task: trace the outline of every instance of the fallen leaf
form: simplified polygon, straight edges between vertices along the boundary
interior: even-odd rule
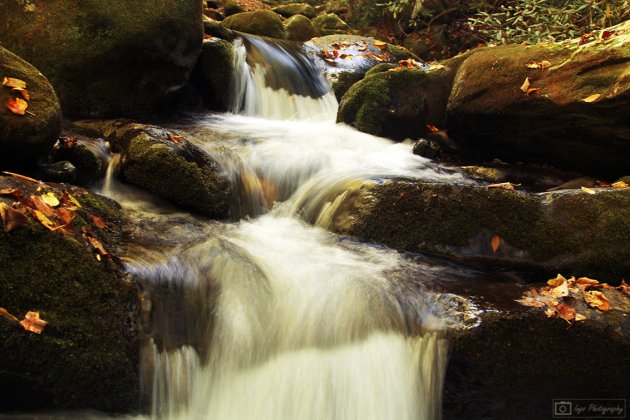
[[[491,247],[493,251],[493,253],[496,253],[501,244],[501,239],[498,235],[494,235],[491,240]]]
[[[586,187],[581,187],[581,189],[582,191],[587,193],[590,194],[596,194],[596,192],[590,188]]]
[[[529,88],[528,90],[527,88],[526,95],[529,96],[530,96],[530,94],[534,93],[540,90],[540,88]]]
[[[601,39],[605,41],[606,40],[610,39],[615,32],[616,31],[608,31],[604,30],[601,34]]]
[[[536,307],[545,307],[546,305],[545,303],[533,297],[525,297],[525,298],[517,300],[515,301],[525,306]]]
[[[540,64],[540,68],[544,70],[545,69],[551,67],[551,63],[549,61],[543,60]]]
[[[568,306],[564,305],[560,305],[557,307],[558,317],[559,317],[566,320],[566,321],[570,321],[575,320],[576,316],[576,311],[572,308]]]
[[[19,322],[18,318],[17,318],[8,312],[5,308],[1,307],[0,308],[0,316],[2,316],[10,320],[15,322]]]
[[[29,208],[28,210],[31,215],[37,220],[45,227],[50,230],[53,231],[55,230],[55,224],[44,214],[40,211],[35,209],[31,209]]]
[[[383,49],[387,47],[387,43],[379,40],[376,40],[373,44],[376,48]]]
[[[93,248],[96,252],[96,257],[98,261],[101,261],[101,257],[111,257],[111,254],[107,251],[99,240],[94,237],[83,227],[83,235]]]
[[[527,93],[527,92],[531,85],[530,81],[528,77],[527,76],[521,87],[520,88],[521,91],[525,93]]]
[[[30,95],[28,91],[24,89],[22,90],[20,90],[20,92],[24,99],[28,101],[29,99],[30,101]]]
[[[25,115],[26,111],[27,106],[28,108],[28,103],[22,99],[18,98],[12,98],[7,101],[7,108],[13,113],[17,115]]]
[[[175,143],[179,143],[183,141],[184,139],[184,137],[180,135],[172,134],[168,134],[168,139]]]
[[[48,322],[40,318],[39,312],[28,311],[25,317],[20,323],[25,330],[38,334],[41,334],[44,328],[48,323]]]
[[[93,223],[97,228],[102,229],[106,228],[107,226],[106,222],[100,217],[96,215],[92,214],[90,216],[92,220]]]
[[[501,183],[491,184],[487,186],[490,189],[500,189],[510,191],[515,191],[515,187],[521,185],[519,184],[513,184],[510,182],[503,182],[505,183]]]
[[[73,221],[76,216],[76,214],[73,210],[66,208],[58,208],[56,212],[57,217],[66,225],[63,226],[66,226]]]
[[[577,285],[578,284],[587,285],[596,285],[600,283],[598,280],[587,278],[589,277],[581,277],[576,280]]]
[[[18,198],[21,196],[21,190],[19,189],[1,189],[0,191],[0,195],[8,195],[12,196],[17,199]]]
[[[611,187],[616,188],[626,188],[630,186],[626,182],[622,181],[618,181],[612,184],[611,183]]]
[[[586,319],[587,319],[587,317],[581,314],[577,313],[575,315],[575,321],[582,321]]]
[[[438,132],[439,130],[439,128],[434,125],[428,124],[426,124],[426,128],[431,132]]]
[[[35,183],[39,183],[40,181],[37,180],[26,176],[11,172],[7,171],[3,171],[3,173],[11,176],[14,177],[24,180]]]
[[[26,87],[26,82],[22,80],[15,78],[4,77],[3,80],[2,85],[10,88],[19,89],[25,89]]]
[[[540,68],[540,64],[532,60],[526,64],[526,68],[531,69],[535,69]]]
[[[54,211],[52,207],[45,202],[42,196],[31,196],[30,198],[32,204],[26,203],[33,207],[47,217],[51,217],[54,215]]]
[[[559,285],[552,288],[551,292],[553,296],[558,298],[568,296],[569,294],[568,286],[567,282],[563,282],[563,283]]]
[[[629,294],[630,294],[630,285],[627,284],[624,279],[622,279],[621,284],[621,285],[617,287],[617,289],[624,293]]]
[[[601,94],[593,94],[583,99],[582,100],[582,101],[587,103],[591,103],[595,101],[601,97]]]
[[[549,279],[547,282],[547,284],[553,287],[556,287],[561,285],[568,281],[567,280],[564,276],[560,275],[562,274],[557,274],[557,277],[553,279]]]
[[[367,55],[370,59],[381,62],[383,61],[383,59],[377,56],[372,53],[368,53]]]
[[[603,311],[608,311],[610,308],[610,302],[603,293],[599,291],[592,290],[590,291],[584,291],[584,298],[586,303],[593,307],[597,308]]]
[[[42,200],[47,204],[52,207],[58,207],[60,203],[56,196],[52,192],[48,192],[47,194],[41,196]]]
[[[0,202],[0,219],[2,219],[4,228],[4,232],[7,233],[18,227],[26,224],[27,220],[26,216],[22,213],[9,206],[4,203]]]

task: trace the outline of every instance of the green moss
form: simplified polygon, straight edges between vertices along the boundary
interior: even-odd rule
[[[256,35],[282,39],[286,39],[287,35],[281,19],[277,14],[269,10],[258,10],[251,12],[239,13],[228,17],[222,22],[223,26],[229,29],[235,30]]]
[[[336,98],[340,102],[343,96],[350,88],[350,87],[363,78],[363,76],[361,73],[347,72],[340,72],[337,79],[333,84],[333,88]]]
[[[309,40],[314,37],[318,36],[319,32],[307,17],[300,15],[296,15],[287,19],[284,23],[287,33],[287,39],[300,42],[304,42]]]
[[[351,86],[347,93],[344,95],[339,110],[337,121],[353,125],[361,131],[376,135],[382,134],[382,124],[385,119],[384,113],[388,110],[390,105],[389,90],[389,84],[387,79],[373,76],[365,78]]]
[[[397,67],[397,65],[396,64],[388,63],[380,63],[370,69],[366,72],[365,77],[368,77],[379,73],[383,73],[389,70]]]
[[[319,30],[322,35],[326,35],[343,34],[348,32],[350,28],[346,22],[345,22],[334,13],[322,13],[315,18],[311,21]]]

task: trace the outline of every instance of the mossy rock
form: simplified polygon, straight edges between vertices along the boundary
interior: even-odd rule
[[[343,34],[348,33],[350,29],[349,25],[338,16],[333,13],[322,13],[313,19],[312,22],[322,35],[326,35]]]
[[[319,35],[319,31],[317,29],[308,18],[302,15],[295,15],[283,21],[287,34],[287,39],[294,41],[303,42],[307,41]]]
[[[0,43],[44,71],[58,94],[64,114],[83,116],[147,116],[165,108],[171,95],[185,84],[198,56],[203,36],[201,1],[157,0],[149,5],[139,0],[105,2],[94,0],[34,0],[2,8],[3,23],[0,27]]]
[[[234,72],[234,48],[230,42],[215,38],[204,41],[198,63],[195,67],[191,76],[191,82],[201,95],[205,107],[218,111],[227,111],[232,97],[232,93],[231,89]]]
[[[257,11],[240,13],[227,17],[222,23],[223,26],[229,29],[256,35],[282,39],[286,39],[287,35],[282,20],[279,15],[269,10],[255,10]]]
[[[493,266],[542,272],[552,276],[559,271],[570,275],[605,276],[615,281],[630,275],[630,262],[621,256],[630,254],[630,189],[603,189],[592,195],[580,190],[537,194],[506,191],[479,186],[465,186],[416,182],[391,181],[382,184],[366,185],[365,192],[358,201],[336,217],[335,230],[340,233],[353,235],[363,240],[379,242],[399,250],[434,253]],[[501,238],[501,246],[494,252],[491,246],[491,238],[496,235]]]
[[[109,141],[113,151],[123,154],[120,176],[122,180],[146,190],[172,203],[190,211],[212,218],[225,219],[228,215],[230,189],[229,183],[216,161],[204,151],[176,133],[159,127],[137,123],[129,120],[87,120],[74,122],[74,127],[90,135],[102,137]]]
[[[37,311],[48,324],[40,335],[28,332],[17,325],[0,318],[0,411],[20,410],[86,408],[115,412],[128,412],[138,408],[139,394],[138,362],[139,356],[138,330],[139,312],[136,287],[126,277],[119,262],[104,257],[97,261],[92,245],[82,235],[82,228],[97,237],[108,251],[113,252],[121,235],[121,209],[114,202],[78,188],[60,185],[33,183],[10,177],[0,177],[0,189],[19,188],[24,196],[39,195],[49,191],[61,198],[61,190],[71,193],[83,207],[74,210],[73,230],[51,231],[45,228],[31,216],[27,216],[27,223],[8,232],[0,231],[0,292],[2,307],[20,319],[29,311]],[[101,229],[93,223],[93,216],[98,216],[108,225]],[[0,200],[7,204],[14,199],[4,196]]]
[[[0,87],[0,102],[2,106],[0,110],[0,166],[6,168],[26,164],[34,163],[37,157],[48,153],[59,136],[61,129],[62,118],[60,105],[55,92],[47,79],[34,67],[19,57],[0,46],[0,80],[6,78],[15,78],[26,82],[26,87],[30,95],[26,115],[18,115],[11,112],[5,105],[10,99],[24,99],[20,93],[7,87]]]
[[[447,128],[452,138],[461,144],[470,156],[480,159],[500,159],[507,162],[528,162],[546,164],[595,176],[612,179],[626,174],[630,157],[630,121],[627,111],[630,107],[630,80],[627,76],[627,69],[630,62],[630,34],[627,30],[601,43],[591,42],[580,46],[578,40],[547,46],[535,46],[527,47],[515,45],[478,49],[468,57],[459,69],[449,101]],[[546,61],[551,65],[544,69],[530,69],[525,66],[531,62],[539,63]],[[527,77],[533,90],[527,94],[519,89]],[[618,31],[630,27],[630,22],[626,22]],[[584,101],[590,97],[596,99]]]
[[[223,2],[224,12],[226,16],[230,16],[236,14],[245,12],[245,9],[235,0],[224,0]]]
[[[282,5],[272,8],[272,11],[286,18],[289,18],[297,15],[301,15],[310,19],[314,18],[317,14],[314,8],[310,5],[306,3],[291,3]]]

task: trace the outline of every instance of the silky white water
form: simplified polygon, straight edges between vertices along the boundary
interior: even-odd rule
[[[239,69],[234,85],[234,110],[245,114],[195,116],[173,127],[214,157],[232,182],[233,216],[237,223],[220,223],[201,220],[136,196],[136,191],[116,182],[113,164],[102,192],[120,200],[140,227],[136,229],[125,259],[127,267],[144,286],[146,327],[149,340],[143,351],[143,387],[149,398],[152,417],[171,419],[271,419],[341,419],[439,419],[447,344],[442,332],[454,321],[441,315],[443,308],[424,284],[442,273],[437,269],[407,259],[398,252],[341,238],[324,229],[351,189],[392,178],[435,180],[461,180],[460,176],[411,153],[411,146],[364,134],[333,121],[337,103],[328,90],[317,96],[325,79],[303,61],[296,62],[283,46],[248,37],[249,48],[237,44]],[[271,78],[269,60],[283,60],[290,63]],[[285,89],[269,86],[282,82],[285,72],[298,72]],[[305,92],[312,96],[296,95],[300,83],[315,84]],[[252,44],[257,52],[256,60],[251,59]]]

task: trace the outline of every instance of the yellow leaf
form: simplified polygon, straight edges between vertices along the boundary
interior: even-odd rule
[[[557,274],[557,277],[553,279],[549,279],[547,282],[548,285],[555,287],[559,286],[565,283],[567,280],[565,277],[560,274]]]
[[[595,101],[601,97],[601,94],[593,94],[583,99],[582,100],[582,101],[587,103],[591,103]]]
[[[610,185],[614,188],[625,188],[629,187],[629,186],[626,182],[622,181],[619,181],[612,184]]]
[[[497,251],[501,244],[501,239],[498,235],[494,235],[491,240],[491,246],[494,253]]]
[[[589,194],[595,194],[597,193],[593,190],[587,187],[581,187],[581,190]]]
[[[28,104],[26,101],[20,98],[10,98],[12,99],[8,99],[6,106],[13,113],[17,115],[25,115]]]
[[[387,43],[379,40],[375,40],[373,44],[374,46],[378,47],[382,47],[387,45]]]
[[[76,205],[78,208],[82,208],[82,205],[80,203],[73,195],[69,194],[68,193],[68,197],[72,203]]]
[[[4,77],[2,83],[3,86],[6,86],[11,88],[20,89],[25,89],[26,87],[26,82],[20,79]]]
[[[35,183],[39,183],[40,181],[37,180],[26,176],[11,172],[7,171],[3,171],[4,174],[31,182]]]
[[[605,15],[607,19],[610,19],[611,17],[611,9],[610,4],[607,3],[606,6],[605,11]]]
[[[52,231],[56,230],[55,229],[55,226],[53,222],[46,216],[41,212],[38,210],[32,209],[28,209],[29,213],[39,221],[43,226]]]
[[[520,90],[524,92],[525,93],[527,93],[528,89],[530,88],[531,84],[528,77],[527,76],[521,87],[520,86]]]
[[[610,308],[610,302],[602,292],[598,291],[585,291],[584,294],[585,301],[592,307],[598,308],[603,311],[608,311]]]
[[[515,191],[515,187],[521,185],[519,184],[513,184],[509,182],[505,182],[503,183],[499,183],[487,185],[489,189],[501,189],[509,191]]]
[[[46,194],[41,196],[41,199],[47,204],[52,207],[57,207],[60,203],[58,199],[56,197],[52,192],[50,192]]]
[[[564,281],[563,283],[551,289],[551,292],[554,297],[561,297],[568,296],[569,294],[568,288],[568,284]]]
[[[587,319],[587,317],[581,314],[577,313],[575,315],[575,321],[581,321]]]
[[[545,69],[551,67],[551,63],[549,61],[545,60],[543,60],[542,62],[541,60],[540,67],[541,69]]]

